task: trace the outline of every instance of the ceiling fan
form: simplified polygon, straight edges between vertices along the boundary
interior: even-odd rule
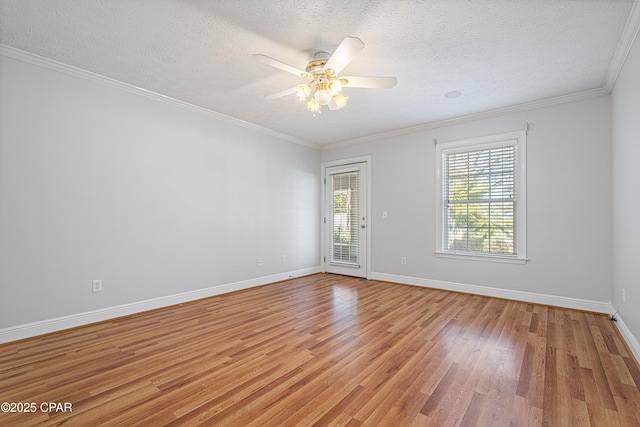
[[[308,109],[314,113],[320,112],[322,106],[326,106],[331,110],[336,110],[345,106],[349,98],[341,93],[344,87],[369,88],[393,88],[397,83],[397,77],[349,76],[340,76],[341,72],[364,47],[364,43],[359,38],[353,37],[345,37],[332,55],[325,52],[317,52],[306,66],[305,71],[262,54],[254,54],[253,58],[261,62],[284,71],[297,75],[308,80],[309,82],[266,96],[266,99],[274,99],[290,95],[295,93],[300,100],[306,103]]]

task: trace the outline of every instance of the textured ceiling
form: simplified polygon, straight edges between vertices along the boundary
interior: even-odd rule
[[[602,88],[634,5],[634,0],[448,0],[414,1],[274,0],[0,0],[0,43],[151,91],[315,144],[339,142],[529,102]],[[315,118],[295,96],[265,101],[264,96],[295,86],[305,80],[253,60],[251,54],[262,53],[302,69],[316,51],[332,52],[346,35],[359,37],[366,46],[344,70],[345,75],[397,76],[399,85],[392,89],[344,89],[350,101],[343,110],[325,111]],[[443,96],[454,89],[464,93],[454,100]]]

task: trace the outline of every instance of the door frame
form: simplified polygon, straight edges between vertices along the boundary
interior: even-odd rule
[[[321,272],[326,272],[327,255],[327,225],[325,219],[327,215],[326,196],[326,169],[338,166],[348,166],[353,164],[362,163],[366,163],[366,174],[365,178],[367,183],[365,195],[366,199],[365,214],[366,218],[366,240],[365,245],[366,279],[371,280],[371,231],[372,227],[371,204],[371,156],[362,156],[352,158],[330,161],[321,163],[321,178],[320,182],[321,188],[321,211],[320,215],[321,235],[321,245],[320,258]]]

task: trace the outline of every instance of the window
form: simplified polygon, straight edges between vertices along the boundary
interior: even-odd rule
[[[358,264],[359,254],[359,231],[360,227],[359,216],[360,211],[359,207],[360,193],[359,189],[360,175],[360,170],[350,172],[338,173],[330,175],[333,196],[332,211],[330,217],[332,224],[333,245],[330,248],[330,261],[334,262],[352,264]]]
[[[441,256],[464,257],[510,262],[526,262],[526,207],[525,180],[526,132],[522,131],[469,140],[441,143],[436,143],[437,193],[436,255]]]

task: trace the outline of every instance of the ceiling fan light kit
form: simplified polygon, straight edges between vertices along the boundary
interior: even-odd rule
[[[253,55],[254,59],[279,69],[292,73],[309,80],[307,84],[302,84],[290,89],[266,96],[267,99],[274,99],[295,93],[299,100],[306,103],[307,109],[314,113],[321,113],[321,106],[326,106],[331,110],[337,110],[343,108],[347,103],[349,98],[342,93],[343,87],[378,88],[391,88],[397,84],[397,79],[393,77],[367,77],[363,76],[343,77],[339,76],[340,72],[350,63],[354,56],[364,48],[364,43],[356,37],[346,37],[331,56],[324,52],[317,52],[303,71],[293,66],[260,54]]]
[[[335,70],[325,67],[329,57],[325,52],[320,52],[315,55],[315,59],[307,64],[306,71],[302,76],[312,80],[307,84],[296,86],[296,93],[299,100],[306,103],[307,109],[314,113],[320,112],[321,107],[326,105],[331,109],[340,109],[346,105],[348,98],[341,93],[343,82],[347,85],[348,79],[334,77]]]

